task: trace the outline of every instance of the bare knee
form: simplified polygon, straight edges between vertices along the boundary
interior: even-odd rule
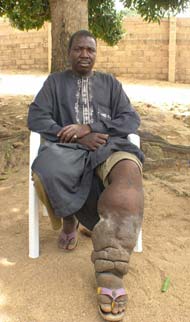
[[[109,175],[109,185],[105,189],[100,198],[98,204],[98,210],[100,215],[103,215],[103,217],[108,217],[109,215],[120,216],[121,219],[124,215],[124,219],[127,214],[143,214],[143,198],[142,177],[138,167],[133,161],[127,160],[122,160],[114,166],[112,170]]]
[[[136,189],[142,189],[142,175],[138,165],[133,161],[129,160],[121,160],[113,167],[109,174],[109,183],[112,183],[116,185],[125,185],[127,189],[128,188],[132,187]]]

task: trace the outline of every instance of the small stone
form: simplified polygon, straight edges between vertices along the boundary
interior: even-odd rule
[[[23,147],[24,145],[24,143],[22,142],[15,142],[14,144],[13,142],[13,147],[16,148]]]
[[[179,114],[174,114],[173,117],[175,119],[181,120],[182,118],[183,117]]]
[[[0,175],[0,181],[3,181],[8,179],[8,176],[6,176]]]

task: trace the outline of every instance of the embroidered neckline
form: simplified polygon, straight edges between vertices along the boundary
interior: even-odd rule
[[[71,70],[73,69],[69,69],[66,71],[70,72],[71,76],[77,80],[80,79],[78,80],[86,79],[90,79],[96,76],[96,71],[93,70],[91,75],[85,76],[82,75],[80,76],[76,74]]]

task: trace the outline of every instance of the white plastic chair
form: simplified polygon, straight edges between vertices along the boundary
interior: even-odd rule
[[[40,144],[40,136],[38,133],[32,132],[30,134],[30,140],[29,145],[30,143],[29,151],[30,155],[29,162],[29,257],[31,258],[35,258],[39,257],[39,202],[38,198],[32,179],[31,166],[35,158],[37,157]],[[141,228],[139,233],[138,238],[136,245],[134,249],[135,252],[142,252],[142,228]],[[134,134],[129,134],[128,137],[129,141],[135,144],[139,147],[140,147],[140,138],[138,135]],[[43,214],[47,216],[47,212],[45,207],[43,205]]]

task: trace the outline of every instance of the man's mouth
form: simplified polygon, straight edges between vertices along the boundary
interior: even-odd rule
[[[90,61],[79,61],[78,64],[83,67],[86,67],[90,65]]]

